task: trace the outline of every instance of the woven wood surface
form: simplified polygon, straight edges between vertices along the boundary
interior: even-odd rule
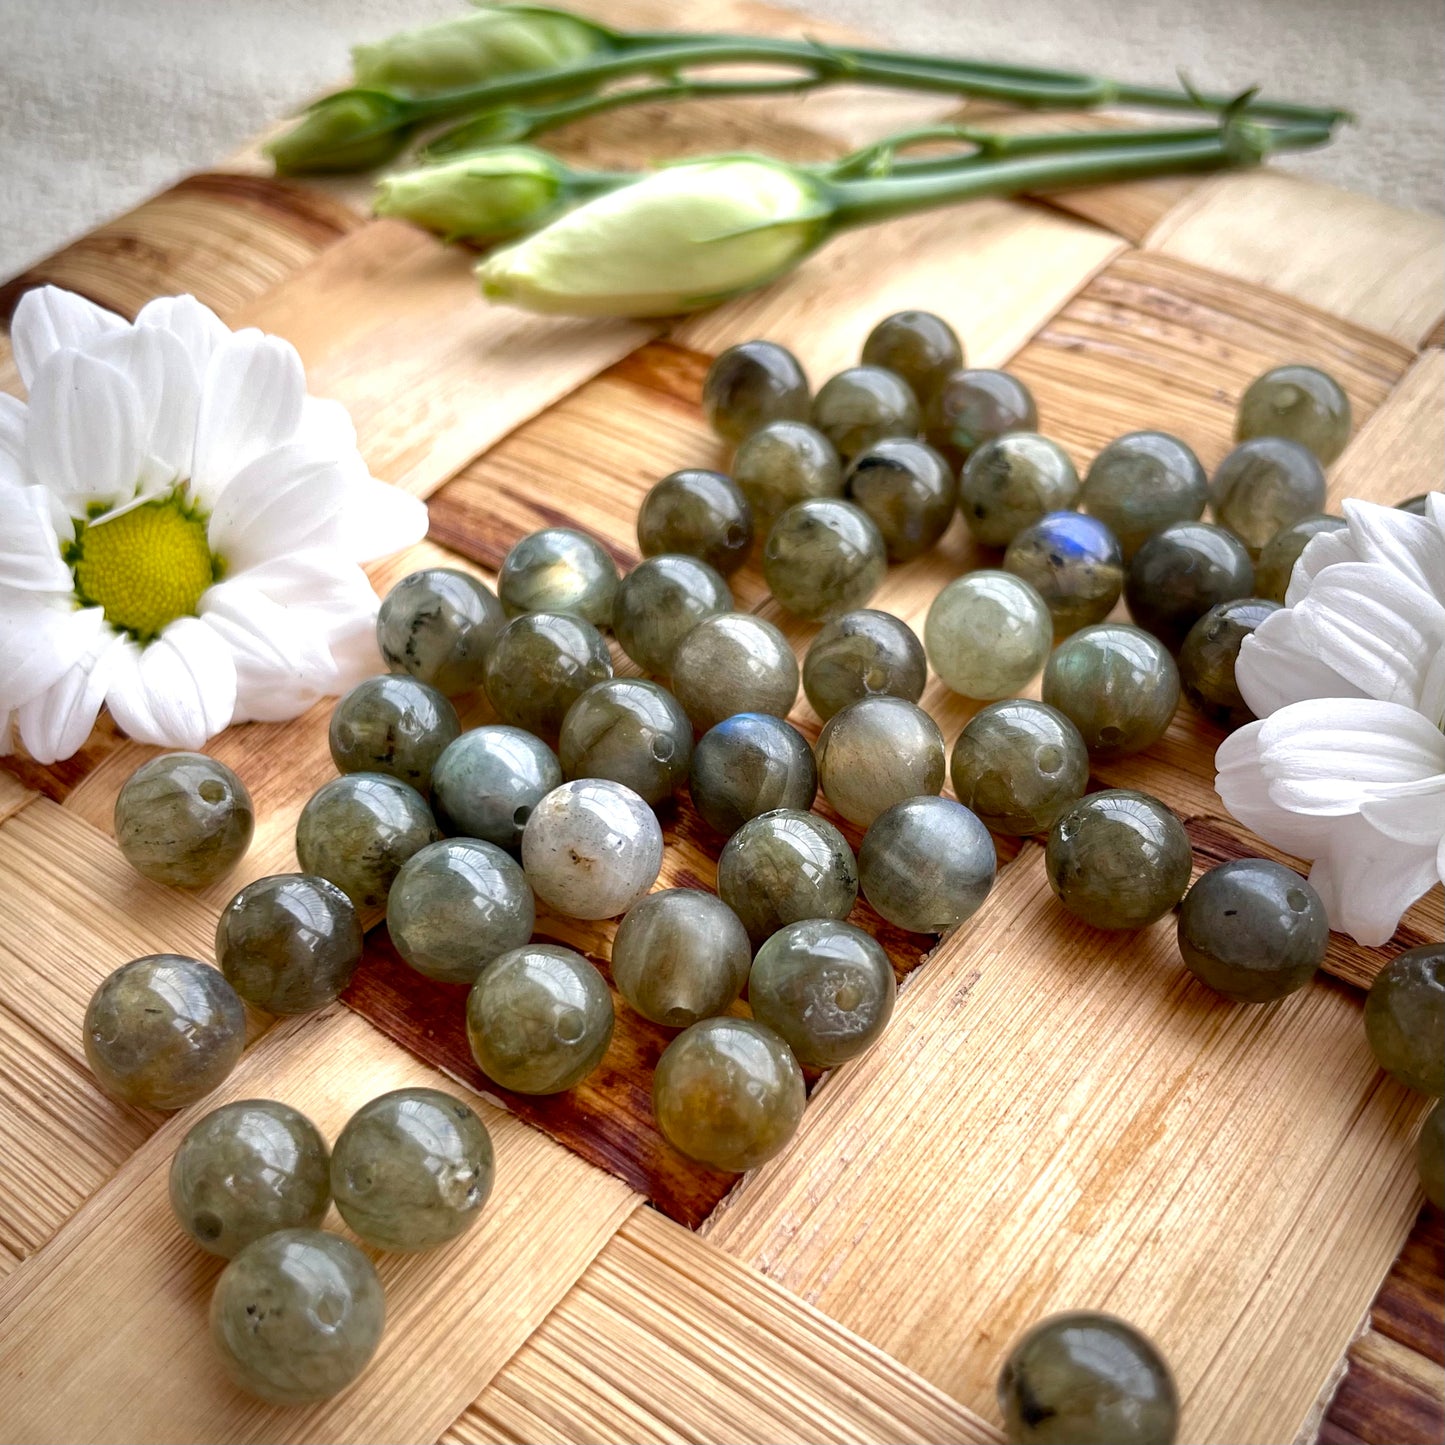
[[[1083,928],[1053,903],[1034,841],[1002,847],[999,886],[972,922],[941,942],[900,933],[860,904],[854,921],[880,934],[906,987],[880,1046],[814,1085],[801,1131],[783,1155],[741,1182],[686,1164],[655,1134],[649,1073],[668,1037],[619,1004],[617,1037],[601,1070],[569,1096],[502,1098],[473,1067],[461,1030],[461,991],[424,982],[398,962],[379,924],[349,995],[325,1014],[280,1024],[255,1015],[251,1048],[219,1096],[173,1118],[116,1105],[89,1078],[79,1022],[96,982],[129,956],[166,949],[210,958],[216,910],[247,879],[294,867],[294,819],[328,764],[325,704],[290,724],[230,729],[209,749],[240,771],[259,807],[256,839],[236,875],[194,896],[155,887],[132,874],[109,837],[116,790],[149,751],[104,724],[78,756],[51,769],[8,758],[0,775],[0,1439],[23,1440],[997,1440],[993,1380],[1011,1336],[1039,1314],[1074,1305],[1117,1310],[1153,1333],[1175,1366],[1185,1401],[1184,1440],[1426,1441],[1442,1436],[1441,1216],[1420,1207],[1410,1148],[1424,1106],[1374,1068],[1361,1030],[1361,988],[1400,949],[1445,935],[1441,889],[1425,897],[1380,950],[1333,938],[1325,978],[1277,1006],[1235,1009],[1188,980],[1174,953],[1171,921],[1122,937]],[[437,561],[490,576],[519,535],[561,521],[586,528],[631,566],[637,501],[672,468],[726,463],[696,404],[708,359],[733,341],[766,334],[795,348],[816,379],[849,362],[879,315],[923,304],[955,322],[975,364],[1011,366],[1036,390],[1044,427],[1084,465],[1111,436],[1145,425],[1179,431],[1211,466],[1228,447],[1235,399],[1254,374],[1285,359],[1325,365],[1351,394],[1358,431],[1330,476],[1331,493],[1395,501],[1441,483],[1445,226],[1273,173],[1100,188],[1041,203],[985,201],[840,239],[770,290],[672,325],[555,321],[487,308],[473,298],[466,255],[364,211],[364,188],[266,180],[252,155],[172,189],[0,287],[0,306],[49,279],[130,315],[152,295],[190,289],[227,318],[284,334],[301,349],[311,389],[351,408],[371,470],[430,499],[430,539],[372,570],[378,588]],[[357,1104],[389,1087],[429,1081],[473,1090],[498,1148],[498,1187],[478,1230],[430,1257],[380,1257],[391,1316],[380,1356],[352,1391],[305,1412],[264,1409],[223,1384],[205,1340],[205,1300],[219,1266],[181,1241],[164,1202],[164,1172],[179,1136],[222,1097],[280,1096],[334,1134]],[[760,143],[796,156],[831,153],[940,107],[843,93],[773,104],[721,103],[611,117],[558,135],[559,146],[593,164]],[[1183,708],[1165,738],[1142,756],[1098,768],[1097,782],[1152,790],[1186,818],[1199,867],[1265,848],[1222,814],[1211,783],[1219,732]],[[874,602],[918,626],[941,583],[981,560],[958,522],[934,554],[891,572]],[[682,802],[666,811],[664,885],[711,887],[718,842]],[[606,970],[612,927],[543,913],[537,931],[585,950]],[[781,616],[752,565],[733,579],[739,605],[777,620],[801,651],[814,629]],[[823,32],[755,5],[710,6],[708,26]],[[950,742],[976,707],[932,681],[923,700]],[[591,8],[620,23],[677,23],[663,1],[609,0]],[[0,388],[19,389],[0,338]],[[812,737],[820,722],[801,701],[793,719]],[[468,725],[491,716],[478,698],[462,708]]]

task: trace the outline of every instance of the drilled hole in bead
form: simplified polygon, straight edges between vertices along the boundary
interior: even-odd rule
[[[369,1192],[372,1187],[373,1179],[368,1169],[352,1166],[346,1170],[346,1179],[349,1190],[355,1194],[364,1194]]]
[[[855,984],[844,984],[835,991],[835,1003],[839,1010],[845,1012],[851,1012],[858,1008],[861,1002],[861,992]]]
[[[557,1018],[555,1032],[558,1039],[566,1043],[575,1043],[583,1037],[585,1032],[585,1017],[579,1010],[568,1009],[561,1012]]]
[[[865,690],[871,694],[878,694],[883,692],[889,683],[886,669],[876,664],[867,669],[862,679]]]
[[[688,1027],[695,1019],[693,1012],[683,1007],[677,1006],[666,1011],[664,1020],[667,1025],[680,1028]]]
[[[731,547],[737,547],[742,545],[746,539],[745,528],[739,523],[735,522],[726,527],[725,536],[727,544]]]
[[[1123,738],[1124,734],[1122,729],[1116,726],[1111,725],[1100,728],[1099,737],[1100,743],[1107,746],[1117,745]]]
[[[530,806],[522,805],[516,808],[512,816],[514,825],[519,828],[523,827],[527,822],[531,812]]]
[[[1041,772],[1050,775],[1057,773],[1064,764],[1064,755],[1062,749],[1054,745],[1046,745],[1038,749],[1036,756],[1036,762]]]
[[[1309,905],[1308,897],[1301,889],[1291,888],[1286,895],[1286,901],[1289,907],[1293,912],[1300,913],[1306,911]]]
[[[345,1302],[339,1295],[328,1292],[319,1297],[310,1312],[313,1319],[322,1329],[331,1329],[340,1324],[345,1314]]]
[[[651,754],[656,761],[663,763],[669,762],[673,758],[675,751],[675,745],[670,738],[663,736],[657,736],[651,741],[650,748]]]
[[[227,795],[226,787],[221,782],[214,780],[206,780],[200,784],[198,791],[201,798],[209,803],[216,804],[223,802]]]
[[[200,1211],[193,1217],[194,1231],[197,1237],[206,1241],[214,1241],[220,1238],[223,1227],[221,1219],[215,1214],[209,1211]]]

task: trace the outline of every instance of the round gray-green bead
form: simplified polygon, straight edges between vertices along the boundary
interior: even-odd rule
[[[1380,1066],[1409,1088],[1438,1097],[1445,1092],[1445,943],[1430,943],[1399,954],[1377,975],[1368,993],[1365,1008],[1365,1027],[1370,1046]]]
[[[843,707],[869,696],[886,695],[917,703],[927,682],[927,660],[922,643],[906,623],[889,613],[872,609],[860,609],[844,614],[825,624],[810,644],[802,669],[803,688],[815,712],[825,722]]]
[[[1347,394],[1333,377],[1312,365],[1290,364],[1269,370],[1250,384],[1240,401],[1235,431],[1237,442],[1263,436],[1285,437],[1308,448],[1324,467],[1329,465],[1343,452],[1351,430],[1351,406]]]
[[[496,596],[478,579],[465,572],[449,568],[429,568],[410,574],[395,585],[380,605],[377,627],[378,645],[390,670],[404,672],[450,696],[471,692],[482,686],[487,652],[507,618]]]
[[[1104,523],[1080,512],[1064,511],[1049,514],[1019,532],[1009,544],[1004,557],[1004,569],[1035,587],[1050,612],[1056,641],[1085,626],[1103,621],[1120,597],[1124,579],[1123,557],[1118,541]]]
[[[1005,548],[1021,531],[1052,512],[1073,509],[1080,495],[1080,482],[1073,462],[1058,444],[1036,432],[1013,431],[986,442],[971,454],[959,482],[959,508],[976,540],[988,546]]]
[[[563,721],[558,754],[567,779],[599,778],[621,783],[655,806],[667,799],[687,778],[693,750],[693,726],[677,699],[659,684],[638,678],[614,678],[595,685],[574,702]]]
[[[727,583],[715,569],[693,557],[675,553],[647,558],[622,578],[613,612],[613,632],[624,652],[646,672],[665,675],[670,671],[675,650],[688,631],[705,617],[734,610],[733,596]]]
[[[437,820],[446,833],[480,839],[513,850],[518,848],[527,818],[540,799],[563,781],[560,763],[550,747],[529,731],[506,725],[489,725],[465,732],[444,751],[433,770],[433,802]]]
[[[231,769],[208,755],[189,752],[168,753],[142,764],[122,785],[114,807],[114,830],[119,849],[133,868],[143,876],[161,884],[192,889],[202,888],[226,875],[247,851],[254,829],[254,806],[245,785]]]
[[[963,347],[954,329],[938,315],[920,310],[905,310],[886,317],[871,330],[863,345],[860,359],[867,365],[883,368],[903,378],[920,402],[925,403],[964,362]]]
[[[866,364],[843,370],[826,381],[812,401],[812,424],[831,441],[845,463],[888,437],[915,437],[921,429],[922,419],[918,400],[904,378],[884,368]]]
[[[808,620],[825,621],[861,606],[872,596],[886,573],[887,559],[883,538],[865,511],[849,502],[821,497],[795,504],[779,516],[767,536],[762,558],[763,575],[776,600],[789,613]]]
[[[1326,478],[1316,455],[1297,442],[1274,436],[1258,436],[1241,443],[1218,465],[1210,485],[1210,504],[1216,521],[1237,535],[1254,557],[1282,528],[1323,510],[1326,498]]]
[[[990,892],[996,876],[997,858],[993,840],[977,815],[963,804],[941,797],[915,797],[895,804],[873,821],[864,837],[858,857],[860,883],[865,898],[880,915],[897,926],[918,933],[942,933],[972,916]]]
[[[1027,684],[1048,659],[1053,636],[1052,619],[1045,604],[1033,586],[1007,572],[984,568],[954,579],[936,595],[925,620],[924,639],[929,662],[945,685],[964,696],[987,700],[1011,695]]]
[[[732,462],[733,478],[750,507],[754,527],[765,532],[782,512],[797,502],[818,497],[840,497],[844,489],[843,464],[829,439],[812,426],[800,421],[775,421],[761,427],[742,442]]]
[[[612,676],[611,654],[596,627],[577,615],[536,612],[515,618],[500,632],[489,655],[486,676],[486,694],[503,722],[554,740],[570,705],[591,686]]]
[[[925,439],[956,465],[961,465],[974,451],[988,441],[1009,432],[1035,430],[1038,424],[1037,405],[1028,387],[1011,373],[990,369],[961,369],[951,372],[936,389],[927,403],[924,419]]]
[[[1253,595],[1283,606],[1296,563],[1311,539],[1315,536],[1344,529],[1347,525],[1344,518],[1321,514],[1306,517],[1279,530],[1261,550],[1255,566]]]
[[[398,778],[424,794],[429,791],[435,761],[462,730],[455,708],[441,691],[406,675],[392,674],[365,679],[340,698],[333,709],[327,736],[334,764],[340,773],[381,773]]]
[[[705,823],[727,838],[750,819],[779,808],[805,811],[811,808],[818,787],[817,769],[813,749],[804,736],[783,719],[766,713],[737,713],[706,731],[692,752],[689,786],[693,805]]]
[[[883,537],[889,562],[906,562],[933,547],[948,528],[957,505],[957,480],[951,465],[935,450],[920,440],[899,437],[879,441],[855,458],[846,477],[847,496],[869,516]]]
[[[169,1173],[169,1199],[181,1228],[205,1251],[229,1259],[257,1239],[281,1229],[319,1227],[330,1205],[329,1150],[315,1124],[291,1106],[275,1100],[251,1099],[228,1103],[201,1118],[186,1134],[174,1156]]]
[[[817,744],[817,762],[820,785],[831,806],[848,821],[866,827],[882,812],[906,798],[939,793],[945,778],[944,739],[935,721],[915,703],[892,697],[869,697],[846,706],[825,724]]]
[[[644,557],[667,554],[683,554],[697,557],[725,576],[737,570],[747,558],[753,536],[752,509],[742,491],[732,479],[723,473],[704,469],[682,469],[662,479],[648,491],[638,511],[637,530],[640,551]]]
[[[1254,569],[1246,547],[1225,528],[1202,522],[1173,523],[1147,540],[1130,562],[1124,588],[1124,598],[1132,621],[1158,638],[1173,653],[1177,653],[1194,622],[1219,603],[1254,595]]]
[[[1086,512],[1108,525],[1118,538],[1127,562],[1150,536],[1175,522],[1200,519],[1208,502],[1208,477],[1194,452],[1181,439],[1162,432],[1142,431],[1124,435],[1103,448],[1090,466],[1081,490],[1081,505]]]
[[[1181,688],[1189,703],[1204,716],[1223,727],[1236,728],[1255,718],[1238,687],[1235,670],[1242,643],[1271,613],[1279,610],[1276,604],[1255,596],[1218,604],[1197,621],[1186,636],[1178,658]]]
[[[1436,1209],[1445,1209],[1445,1102],[1436,1102],[1423,1123],[1416,1147],[1417,1170],[1422,1188],[1426,1196]]]
[[[498,597],[509,619],[529,613],[555,613],[576,615],[599,627],[610,626],[619,579],[617,566],[605,549],[594,539],[572,528],[552,527],[524,536],[509,550],[498,573]]]
[[[786,637],[774,624],[751,614],[733,612],[707,618],[689,632],[673,654],[672,690],[698,731],[707,729],[738,712],[762,712],[785,717],[796,702],[799,678],[798,662]]]
[[[715,433],[724,440],[736,444],[767,423],[779,420],[807,421],[810,412],[811,394],[807,378],[795,356],[779,344],[765,340],[750,340],[727,348],[713,361],[704,380],[701,399],[704,415]]]
[[[1159,640],[1138,627],[1120,623],[1105,623],[1084,629],[1062,642],[1049,659],[1042,683],[1043,700],[1066,715],[1079,732],[1092,759],[1107,760],[1144,750],[1164,735],[1176,710],[1181,692],[1176,663]]]

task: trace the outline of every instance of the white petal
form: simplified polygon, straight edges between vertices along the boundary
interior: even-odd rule
[[[1236,682],[1247,704],[1259,719],[1291,704],[1316,697],[1366,695],[1323,661],[1301,639],[1299,618],[1293,609],[1286,608],[1270,614],[1242,642],[1235,670]]]
[[[357,443],[357,433],[353,422],[345,406],[334,400],[313,397],[308,395],[305,399],[297,435],[297,439],[340,452],[355,450]]]
[[[1323,901],[1332,928],[1349,933],[1364,946],[1378,946],[1392,938],[1406,909],[1439,879],[1436,849],[1411,846],[1388,840],[1361,817],[1335,823],[1326,851],[1317,858],[1308,878]]]
[[[349,556],[360,563],[390,555],[422,539],[429,528],[429,513],[423,501],[399,488],[367,477],[364,483],[355,488],[341,519],[342,535],[337,545]]]
[[[176,337],[187,351],[198,379],[205,375],[211,355],[215,348],[230,332],[214,311],[190,295],[154,298],[141,308],[136,317],[136,327],[162,330]]]
[[[252,586],[281,606],[294,608],[316,623],[332,646],[349,637],[359,624],[374,626],[380,601],[360,565],[351,563],[324,549],[313,549],[278,558],[237,575],[233,580]]]
[[[215,633],[198,618],[186,616],[170,624],[159,637],[141,650],[130,644],[117,664],[105,701],[119,726],[135,740],[161,746],[196,749],[230,723],[236,700],[236,669],[229,649],[218,645]]]
[[[35,761],[45,766],[73,755],[86,741],[94,726],[113,673],[124,656],[125,638],[106,629],[97,637],[80,659],[48,689],[16,711],[15,719],[23,744]]]
[[[1445,536],[1429,518],[1404,512],[1397,508],[1349,499],[1342,504],[1352,539],[1362,561],[1384,566],[1445,603]]]
[[[1399,787],[1389,796],[1366,801],[1360,808],[1361,816],[1383,835],[1396,841],[1429,848],[1436,847],[1445,834],[1445,762],[1434,777]]]
[[[50,514],[50,495],[41,487],[17,487],[0,484],[0,585],[26,590],[70,593],[73,585],[69,569],[60,557],[60,544]]]
[[[31,392],[43,364],[61,349],[85,349],[102,335],[126,327],[123,318],[94,304],[81,296],[54,286],[46,285],[27,292],[20,299],[11,322],[11,339],[15,361],[23,381]]]
[[[137,327],[107,336],[97,342],[91,354],[113,366],[130,380],[140,398],[142,415],[141,442],[143,451],[160,462],[165,486],[190,475],[199,400],[199,380],[194,366],[182,342],[165,330]]]
[[[102,609],[44,605],[35,594],[7,590],[0,597],[0,710],[8,711],[19,708],[49,688],[92,646],[105,624]]]
[[[1237,730],[1224,740],[1216,754],[1216,789],[1227,811],[1261,838],[1279,848],[1300,857],[1313,857],[1324,849],[1334,819],[1295,813],[1279,805],[1270,797],[1270,781],[1265,772],[1258,740],[1264,723],[1256,721]]]
[[[24,461],[28,411],[25,404],[7,393],[0,392],[0,484],[23,485],[27,480]]]

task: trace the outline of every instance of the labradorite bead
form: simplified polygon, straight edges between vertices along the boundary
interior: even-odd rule
[[[813,401],[812,424],[829,439],[845,463],[887,437],[916,437],[922,425],[918,400],[904,378],[878,365],[859,365],[837,373],[822,386]]]
[[[306,803],[297,822],[296,851],[303,871],[326,878],[344,891],[357,909],[382,907],[401,865],[417,851],[441,836],[424,798],[415,789],[397,779],[377,773],[351,773],[324,784]]]
[[[638,512],[637,531],[642,556],[680,554],[698,557],[724,576],[732,574],[746,560],[753,537],[752,509],[740,488],[724,473],[700,469],[684,469],[666,476],[648,491]]]
[[[986,442],[1012,431],[1033,431],[1039,422],[1036,403],[1026,384],[1007,372],[985,369],[959,369],[948,375],[929,400],[924,417],[925,439],[953,463],[961,466],[975,450]]]
[[[1050,658],[1043,677],[1042,692],[1044,701],[1064,713],[1077,729],[1092,759],[1107,760],[1142,751],[1163,736],[1177,708],[1180,692],[1178,667],[1160,642],[1142,629],[1123,623],[1104,623],[1085,629],[1065,640]]]
[[[808,381],[799,362],[789,350],[769,340],[752,340],[728,348],[712,362],[702,386],[702,404],[705,417],[717,436],[736,445],[766,423],[781,420],[807,421],[812,400]]]
[[[497,845],[471,838],[457,838],[430,844],[405,861],[392,886],[387,903],[387,930],[401,957],[422,975],[443,982],[470,985],[492,959],[529,941],[535,921],[533,893],[520,866]]]
[[[724,836],[730,836],[749,819],[779,808],[807,811],[812,805],[817,789],[817,770],[813,750],[805,737],[782,718],[762,713],[740,713],[723,720],[704,734],[693,750],[689,786],[693,805],[706,824]]]
[[[716,896],[691,889],[669,889],[648,895],[630,909],[618,927],[612,946],[611,968],[614,983],[624,999],[646,1019],[679,1029],[726,1010],[737,998],[747,980],[752,954],[747,933],[737,915]]]
[[[181,1228],[207,1252],[229,1259],[257,1239],[281,1229],[318,1228],[330,1204],[329,1153],[324,1139],[311,1121],[289,1105],[275,1100],[253,1099],[229,1103],[204,1116],[187,1133],[173,1159],[169,1174],[169,1198]]]
[[[1178,946],[1186,966],[1202,983],[1238,1003],[1263,1003],[1279,999],[1307,985],[1323,961],[1330,931],[1323,903],[1307,882],[1293,870],[1265,858],[1245,858],[1228,861],[1202,874],[1181,903],[1177,927]]]
[[[1084,626],[1103,621],[1120,597],[1124,578],[1123,556],[1118,542],[1108,527],[1097,519],[1074,511],[1052,512],[1019,532],[1009,544],[1002,562],[1005,570],[1025,580],[1037,590],[1051,614],[1054,639],[1062,639]]]
[[[663,850],[662,832],[653,811],[635,791],[605,779],[582,779],[565,783],[542,799],[529,818],[521,839],[524,872],[540,900],[564,916],[582,919],[604,919],[622,914],[650,890],[660,870]]]
[[[114,829],[118,847],[136,871],[157,883],[186,888],[202,888],[226,875],[246,852],[254,829],[254,808],[248,792],[236,774],[222,763],[201,753],[180,752],[163,755],[141,765],[122,785],[114,808]]]
[[[1046,848],[1046,871],[1053,890],[1068,911],[1092,926],[1111,929],[1139,929],[1168,913],[1185,893],[1191,875],[1191,849],[1187,833],[1175,814],[1159,800],[1141,792],[1119,789],[1088,794],[1060,817],[1050,832]]]
[[[545,528],[522,538],[507,552],[498,575],[498,597],[509,619],[530,613],[571,614],[599,627],[610,626],[619,579],[616,563],[595,539],[570,528]]]
[[[903,378],[920,402],[926,402],[952,373],[963,366],[963,347],[953,328],[938,315],[920,310],[906,310],[890,315],[878,323],[869,334],[862,348],[861,359],[866,365],[885,369]]]
[[[437,821],[448,834],[476,838],[513,850],[518,849],[524,824],[539,800],[563,781],[560,763],[548,744],[521,728],[491,724],[465,732],[441,755],[433,771],[433,799]]]
[[[659,1058],[653,1081],[653,1106],[659,1129],[671,1145],[688,1158],[715,1169],[738,1173],[755,1167],[776,1155],[795,1134],[807,1099],[802,1073],[784,1041],[772,1030],[750,1019],[720,1017],[701,1020],[676,1037]]]
[[[424,794],[430,790],[433,768],[440,754],[460,733],[459,717],[447,697],[437,689],[405,675],[383,675],[364,680],[343,696],[333,708],[328,736],[332,760],[340,773],[383,773],[400,779]]]
[[[238,995],[219,971],[184,955],[158,954],[135,959],[106,976],[88,1004],[83,1025],[84,1052],[98,1083],[110,1096],[144,1108],[175,1110],[197,1101],[225,1080],[240,1057],[245,1043],[246,1012]]]
[[[1127,562],[1149,537],[1173,523],[1200,519],[1208,501],[1208,479],[1194,452],[1181,439],[1162,432],[1142,431],[1122,436],[1101,449],[1089,469],[1080,494],[1083,509],[1109,526],[1118,539]]]
[[[377,628],[379,649],[390,670],[404,672],[452,697],[482,687],[486,656],[506,617],[498,599],[481,581],[464,572],[448,568],[429,568],[410,574],[395,585],[380,605]]]
[[[273,1405],[302,1405],[339,1394],[364,1371],[382,1337],[385,1314],[384,1291],[373,1264],[356,1246],[340,1236],[317,1229],[288,1229],[265,1235],[242,1250],[220,1275],[210,1306],[210,1331],[230,1378],[241,1388]]]
[[[992,889],[997,865],[995,846],[981,820],[966,806],[942,797],[915,797],[897,803],[876,818],[863,838],[858,860],[861,887],[866,899],[887,921],[913,932],[941,933],[972,916]]]
[[[1235,669],[1243,639],[1251,634],[1270,613],[1280,610],[1276,604],[1257,597],[1237,599],[1217,605],[1197,621],[1187,635],[1178,657],[1181,691],[1194,708],[1212,721],[1227,728],[1237,728],[1255,718],[1236,684]]]
[[[372,1100],[352,1115],[337,1139],[330,1166],[331,1189],[345,1223],[370,1247],[409,1253],[429,1249],[454,1239],[475,1224],[492,1190],[494,1167],[492,1143],[484,1124],[466,1103],[445,1092],[422,1086],[392,1091]]]
[[[983,443],[969,456],[959,483],[959,508],[976,540],[990,547],[1006,547],[1024,529],[1050,513],[1074,508],[1081,488],[1074,464],[1060,446],[1035,432],[1015,431]]]
[[[866,603],[883,579],[888,564],[882,535],[867,514],[851,503],[834,499],[816,499],[795,504],[779,516],[769,533],[762,556],[763,575],[778,603],[792,615],[815,621],[825,621]]]
[[[473,987],[467,1002],[467,1030],[472,1056],[485,1074],[502,1087],[523,1094],[555,1094],[576,1086],[599,1065],[611,1039],[614,1021],[612,998],[602,975],[585,957],[565,947],[532,943],[503,955],[485,969]]]
[[[1428,504],[1431,493],[1421,493],[1406,499],[1396,504],[1396,509],[1415,515],[1422,516],[1428,515]]]
[[[955,579],[940,591],[932,603],[925,622],[924,638],[928,659],[941,680],[954,691],[970,698],[992,699],[1010,695],[1024,686],[1046,662],[1052,641],[1052,622],[1047,608],[1034,587],[1005,571],[981,569]]]
[[[832,1068],[865,1051],[879,1038],[891,1017],[896,995],[896,980],[886,952],[870,935],[847,923],[829,918],[795,922],[775,932],[759,949],[748,977],[748,997],[754,1018],[783,1038],[799,1063],[820,1068]]]
[[[823,728],[816,747],[819,781],[830,804],[846,820],[865,827],[890,806],[906,798],[939,793],[945,778],[944,738],[933,719],[915,703],[893,697],[870,697],[851,704],[837,713]]]
[[[706,563],[680,553],[647,558],[622,579],[614,606],[613,631],[622,650],[646,672],[668,674],[677,645],[690,629],[707,616],[733,610],[733,596],[722,576]]]
[[[1314,366],[1291,364],[1271,369],[1251,383],[1241,398],[1235,432],[1237,442],[1265,436],[1287,438],[1308,448],[1324,467],[1333,462],[1343,451],[1351,429],[1351,407],[1348,397],[1335,379]]]
[[[804,422],[782,421],[768,424],[752,434],[739,447],[733,461],[733,477],[751,509],[754,528],[764,534],[779,514],[795,503],[812,498],[841,496],[845,487],[842,464],[833,444],[819,431]]]
[[[654,806],[669,798],[687,777],[693,750],[693,726],[676,698],[662,686],[642,679],[614,678],[594,686],[575,701],[564,719],[559,741],[559,756],[567,779],[593,778],[611,780],[632,790]]]
[[[516,618],[501,631],[488,658],[486,681],[487,696],[504,722],[553,740],[569,708],[586,689],[612,676],[611,656],[599,630],[578,616],[538,612]]]
[[[237,893],[222,911],[217,925],[215,949],[218,966],[242,999],[273,1014],[290,1015],[314,1011],[330,1004],[346,989],[362,955],[363,935],[356,911],[348,896],[327,878],[303,874],[284,874],[257,879]]]
[[[972,809],[990,830],[1013,836],[1028,836],[1044,832],[1086,792],[1090,760],[1083,740],[1070,718],[1053,706],[1029,699],[1010,699],[986,706],[969,721],[955,742],[950,761],[951,781],[959,802]]]
[[[1370,988],[1365,1007],[1365,1024],[1370,1046],[1380,1066],[1407,1087],[1437,1097],[1445,1093],[1445,944],[1435,943],[1413,948],[1397,956],[1381,971]]]
[[[706,619],[688,633],[673,655],[672,690],[698,731],[709,729],[728,717],[741,712],[761,712],[783,717],[790,713],[797,696],[799,676],[797,662],[786,636],[772,623],[747,613],[726,613]]]
[[[1308,543],[1314,536],[1344,529],[1348,525],[1342,517],[1320,514],[1308,516],[1279,530],[1261,550],[1255,566],[1254,596],[1283,605],[1295,565]]]
[[[1326,481],[1322,467],[1313,453],[1297,442],[1274,436],[1260,436],[1241,443],[1218,465],[1210,486],[1210,502],[1215,521],[1238,536],[1254,557],[1282,527],[1322,511],[1326,500]]]
[[[1177,652],[1192,625],[1216,604],[1253,595],[1254,569],[1246,548],[1225,528],[1202,522],[1181,522],[1166,527],[1145,542],[1130,563],[1123,593],[1132,620],[1161,640],[1171,652]]]
[[[927,681],[927,659],[922,645],[913,630],[899,618],[880,610],[858,609],[833,619],[818,632],[805,657],[802,673],[804,691],[815,712],[825,721],[845,706],[869,696],[896,696],[915,703],[921,696]]]
[[[928,444],[909,438],[888,438],[873,445],[854,460],[846,478],[847,496],[868,515],[882,535],[889,561],[902,563],[923,554],[941,538],[953,517],[957,498],[957,479],[949,463]]]
[[[1149,1338],[1121,1319],[1095,1311],[1073,1311],[1048,1317],[1032,1327],[1012,1347],[1000,1373],[997,1394],[1008,1440],[1016,1445],[1174,1445],[1179,1423],[1179,1398],[1169,1367]]]
[[[1416,1147],[1417,1171],[1426,1196],[1436,1209],[1445,1209],[1445,1102],[1437,1102],[1425,1119]]]
[[[830,822],[801,810],[778,809],[749,820],[731,836],[718,859],[717,892],[742,921],[755,946],[788,923],[815,918],[846,918],[856,901],[858,881],[855,857],[845,838]]]

